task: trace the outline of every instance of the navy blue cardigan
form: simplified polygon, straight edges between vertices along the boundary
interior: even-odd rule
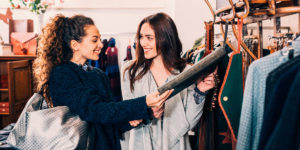
[[[76,113],[84,120],[90,123],[91,128],[94,128],[95,132],[95,141],[94,149],[101,150],[120,150],[120,138],[121,133],[130,129],[132,129],[128,122],[131,120],[144,119],[149,119],[151,115],[151,110],[147,108],[145,96],[131,100],[119,102],[113,102],[111,90],[109,86],[108,77],[100,69],[94,68],[89,71],[84,70],[76,64],[70,62],[54,67],[50,74],[49,85],[50,94],[54,106],[68,106],[72,112]]]

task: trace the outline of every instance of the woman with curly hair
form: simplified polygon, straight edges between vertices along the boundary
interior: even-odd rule
[[[152,111],[151,107],[162,107],[164,102],[172,92],[172,90],[166,92],[160,95],[157,91],[151,93],[144,97],[144,95],[129,101],[113,102],[112,95],[107,76],[101,70],[92,67],[86,64],[86,59],[98,60],[100,51],[103,46],[101,42],[101,36],[92,19],[81,15],[76,15],[70,18],[60,15],[56,15],[43,29],[39,39],[37,58],[34,62],[33,67],[37,92],[43,87],[43,94],[49,106],[68,106],[73,113],[78,114],[81,118],[89,123],[89,127],[94,128],[95,134],[93,149],[103,149],[120,150],[120,140],[121,133],[132,128],[128,122],[131,120],[144,119],[148,119],[152,117]]]
[[[123,99],[130,99],[138,97],[145,94],[151,93],[164,84],[174,78],[180,73],[191,67],[187,64],[185,60],[181,58],[182,51],[182,47],[175,24],[171,18],[166,13],[158,13],[144,18],[139,24],[136,36],[137,41],[136,54],[136,59],[123,66],[123,79],[121,80]],[[169,99],[164,105],[164,107],[155,108],[154,116],[159,119],[147,119],[130,121],[130,124],[137,127],[130,131],[129,139],[129,150],[184,150],[191,149],[189,144],[188,131],[194,127],[199,120],[202,114],[206,92],[214,87],[215,83],[213,73],[202,77],[192,85]],[[128,149],[128,147],[121,147],[124,149]]]

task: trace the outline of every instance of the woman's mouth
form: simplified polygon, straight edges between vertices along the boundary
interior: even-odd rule
[[[100,50],[94,50],[94,52],[99,54],[100,52]]]
[[[150,48],[146,48],[145,50],[144,48],[144,53],[147,53],[152,50]]]

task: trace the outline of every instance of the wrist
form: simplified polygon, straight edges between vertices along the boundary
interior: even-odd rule
[[[148,108],[149,108],[149,100],[148,96],[150,95],[146,95],[145,98],[145,102]]]
[[[203,90],[199,89],[200,88],[196,86],[195,88],[195,92],[196,92],[201,95],[206,96],[208,92],[209,91],[205,91],[202,89]]]

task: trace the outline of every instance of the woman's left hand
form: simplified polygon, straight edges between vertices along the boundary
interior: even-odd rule
[[[161,107],[153,107],[151,108],[153,112],[153,117],[156,118],[160,118],[162,115],[164,111],[164,105]]]
[[[217,73],[217,69],[212,73],[210,74],[202,80],[201,79],[197,80],[197,87],[200,91],[204,93],[211,89],[215,86],[216,82],[215,84],[215,74]]]

